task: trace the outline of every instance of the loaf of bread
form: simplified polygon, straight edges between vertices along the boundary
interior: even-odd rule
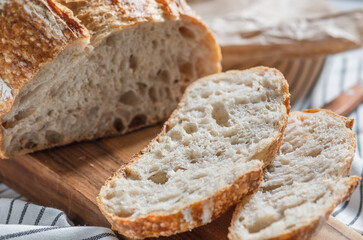
[[[263,165],[268,165],[275,157],[281,144],[289,110],[289,96],[287,83],[281,73],[274,69],[260,67],[242,71],[233,71],[209,76],[194,83],[188,88],[177,108],[165,124],[160,134],[140,153],[132,158],[129,164],[122,166],[103,186],[97,199],[100,209],[112,225],[119,233],[131,238],[166,236],[185,231],[210,222],[238,202],[244,196],[257,190],[261,179]]]
[[[1,0],[0,5],[0,24],[1,28],[0,55],[0,118],[1,122],[0,139],[0,157],[22,154],[54,146],[72,142],[125,133],[167,119],[176,106],[187,85],[198,78],[220,71],[220,51],[210,31],[194,14],[184,0],[167,1],[163,0],[57,0]]]
[[[360,177],[346,177],[349,172],[354,155],[356,144],[355,134],[351,130],[354,121],[328,111],[322,110],[308,110],[303,112],[295,112],[290,114],[282,146],[279,154],[273,162],[264,171],[263,181],[259,191],[255,194],[245,199],[237,206],[232,219],[229,236],[230,240],[289,239],[310,239],[320,228],[325,222],[334,208],[340,203],[348,199],[359,183]]]

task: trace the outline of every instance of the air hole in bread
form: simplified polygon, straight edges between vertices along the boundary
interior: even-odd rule
[[[179,31],[180,33],[184,38],[193,39],[195,38],[195,35],[193,31],[183,26],[179,28]]]
[[[125,168],[125,177],[133,180],[140,180],[142,179],[139,173],[137,172],[127,168],[126,170]]]
[[[15,120],[19,121],[20,120],[26,118],[32,114],[33,112],[34,114],[35,109],[31,108],[32,109],[25,109],[20,111],[14,116]]]
[[[113,46],[114,46],[117,40],[117,36],[115,35],[109,35],[111,36],[107,37],[106,41],[106,45]]]
[[[249,233],[256,233],[261,231],[261,230],[266,228],[275,222],[276,222],[277,219],[273,219],[275,218],[272,216],[265,216],[265,217],[257,219],[257,221],[251,226],[247,226]]]
[[[103,14],[102,17],[105,22],[112,18],[114,18],[114,14],[113,14],[110,12]]]
[[[208,98],[211,94],[211,92],[207,91],[206,92],[202,92],[201,95],[201,97],[205,99]]]
[[[231,144],[234,145],[238,145],[239,143],[238,138],[232,138],[231,140]]]
[[[171,139],[176,141],[177,140],[181,140],[182,138],[182,133],[180,131],[176,130],[172,130],[168,132],[168,134],[171,138]]]
[[[210,123],[210,119],[206,117],[204,118],[203,118],[199,120],[199,124],[206,124]]]
[[[208,176],[208,174],[204,172],[199,172],[201,173],[197,173],[194,177],[193,175],[192,179],[200,179]]]
[[[2,123],[3,128],[6,129],[12,128],[15,127],[17,122],[15,121],[6,121]]]
[[[319,195],[314,199],[314,201],[312,202],[316,203],[322,198],[323,198],[325,194],[323,193]]]
[[[129,217],[133,215],[133,212],[127,209],[123,208],[121,208],[120,211],[119,210],[116,214],[118,217],[125,218]]]
[[[33,132],[27,132],[21,137],[19,141],[23,146],[24,148],[29,149],[37,147],[38,143],[37,143],[39,138],[37,133]]]
[[[190,140],[188,139],[184,139],[182,142],[184,146],[189,146],[190,144]]]
[[[121,119],[120,118],[116,118],[113,123],[113,127],[119,132],[121,133],[123,132],[125,128],[123,123]]]
[[[153,50],[156,50],[158,47],[158,42],[155,40],[152,41],[152,46]]]
[[[126,105],[134,106],[138,104],[138,98],[134,92],[130,90],[131,91],[128,91],[120,96],[119,101],[120,102]]]
[[[191,163],[193,164],[197,162],[197,159],[194,153],[193,152],[189,152],[187,155],[190,162]]]
[[[187,169],[184,168],[179,166],[177,167],[176,167],[172,170],[175,172],[180,171],[178,170],[183,170],[183,171]]]
[[[310,149],[310,151],[307,151],[305,154],[305,156],[311,157],[315,157],[321,154],[322,150],[321,148],[317,148],[315,149]]]
[[[110,193],[106,195],[105,194],[105,199],[109,200],[113,198],[115,195],[111,193]]]
[[[165,70],[159,70],[157,73],[157,77],[160,78],[161,81],[166,84],[169,84],[171,79],[169,71]]]
[[[58,132],[56,131],[51,130],[47,130],[45,135],[46,141],[47,139],[48,144],[56,144],[61,142],[62,141],[63,141],[64,136]]]
[[[160,171],[156,173],[149,177],[148,180],[150,180],[155,183],[158,184],[165,184],[168,180],[167,173],[163,171]]]
[[[314,178],[314,176],[312,175],[308,176],[304,176],[301,180],[301,182],[309,182],[313,180]]]
[[[145,95],[146,93],[147,85],[145,83],[139,82],[137,83],[136,84],[138,89],[141,95]]]
[[[142,114],[138,114],[140,115],[136,115],[132,120],[129,125],[129,128],[134,129],[134,128],[138,128],[145,125],[146,123],[147,118],[146,115]]]
[[[231,128],[233,129],[227,129],[224,131],[223,132],[223,136],[229,138],[234,136],[237,135],[238,131],[236,128]],[[236,137],[235,139],[237,139]]]
[[[224,104],[220,102],[217,102],[212,105],[213,107],[212,116],[216,121],[217,124],[224,127],[230,126],[228,122],[230,118],[228,113],[226,109],[225,108]]]
[[[270,104],[266,104],[265,108],[269,111],[274,111],[274,109]]]
[[[188,62],[184,63],[180,65],[179,64],[179,69],[182,75],[189,77],[193,77],[194,73],[194,69],[192,64]]]
[[[282,182],[281,184],[276,183],[278,184],[269,185],[262,188],[262,192],[269,192],[276,189],[280,188],[282,186]]]
[[[153,103],[157,102],[157,100],[158,100],[156,91],[155,87],[151,87],[148,92],[148,94],[150,98]]]
[[[30,140],[24,144],[24,148],[27,149],[31,149],[37,147],[37,143],[31,140]]]
[[[212,131],[211,129],[209,133],[210,135],[216,137],[214,136],[218,136],[218,132],[212,129]]]
[[[98,115],[99,110],[99,106],[95,106],[93,107],[88,111],[87,116],[90,121],[93,119],[96,119]]]
[[[189,122],[189,123],[184,124],[183,127],[185,131],[189,134],[191,134],[197,131],[198,129],[197,125],[194,123]]]
[[[137,57],[133,55],[131,55],[129,59],[129,66],[135,73],[138,63]]]

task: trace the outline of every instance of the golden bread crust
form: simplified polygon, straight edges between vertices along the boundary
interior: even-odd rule
[[[50,0],[46,1],[36,0],[38,1],[14,0],[4,4],[0,10],[0,26],[1,32],[0,51],[0,63],[2,67],[0,70],[0,81],[2,90],[2,94],[0,100],[0,117],[9,111],[15,98],[18,94],[21,88],[38,72],[41,67],[50,62],[65,48],[65,46],[77,38],[88,37],[87,30],[62,7]]]
[[[168,236],[178,233],[187,231],[204,224],[202,221],[203,209],[205,204],[211,204],[210,208],[213,209],[211,220],[218,218],[232,206],[240,201],[245,196],[250,194],[258,189],[262,179],[262,164],[254,169],[253,169],[237,180],[232,184],[223,189],[211,197],[194,203],[192,205],[188,206],[183,209],[168,215],[156,215],[158,214],[132,219],[123,218],[112,215],[108,212],[99,198],[97,198],[98,206],[111,224],[113,229],[126,236],[133,239],[137,239],[149,237]],[[183,211],[190,208],[190,213],[193,218],[193,222],[187,222],[184,217]],[[119,170],[117,174],[123,174],[126,169],[126,165]],[[106,182],[107,185],[111,179],[110,177]]]

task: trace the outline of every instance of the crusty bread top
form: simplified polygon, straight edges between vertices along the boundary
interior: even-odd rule
[[[76,17],[81,20],[81,23],[85,25],[92,35],[91,43],[95,44],[114,31],[129,27],[139,23],[152,21],[157,22],[161,22],[165,20],[165,18],[172,18],[176,19],[183,15],[187,15],[193,18],[196,17],[193,12],[184,0],[154,0],[148,1],[144,0],[140,1],[126,0],[104,0],[100,1],[96,0],[56,0],[60,3],[71,9]]]
[[[77,19],[73,18],[68,10],[58,4],[51,1],[35,0],[12,0],[3,2],[0,6],[0,28],[1,32],[0,51],[0,86],[1,90],[0,103],[0,116],[9,111],[12,104],[21,87],[29,81],[38,71],[42,66],[51,61],[71,42],[77,39],[89,39],[88,31],[81,25]]]
[[[0,104],[0,118],[9,111],[21,88],[46,64],[51,62],[71,43],[78,39],[79,40],[74,48],[74,52],[79,52],[86,47],[89,41],[95,44],[113,32],[145,22],[162,22],[169,18],[177,20],[184,17],[201,26],[208,34],[207,42],[212,43],[215,56],[211,61],[219,62],[221,57],[219,48],[211,32],[194,14],[188,5],[182,0],[171,1],[163,0],[143,0],[137,1],[101,0],[7,0],[0,3],[0,23],[2,34],[0,44],[0,85],[1,89]]]

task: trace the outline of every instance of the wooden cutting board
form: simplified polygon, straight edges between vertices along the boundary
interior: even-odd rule
[[[109,138],[91,142],[80,143],[10,159],[0,160],[0,181],[6,184],[33,202],[39,204],[64,210],[75,223],[98,226],[111,227],[96,205],[95,199],[105,180],[134,154],[139,152],[160,130],[161,126],[153,126],[121,137]],[[197,239],[220,240],[227,239],[228,228],[233,209],[212,223],[189,232],[176,235],[167,239],[181,239],[186,240]],[[318,240],[362,239],[361,236],[348,227],[331,217],[328,222],[313,239]]]

